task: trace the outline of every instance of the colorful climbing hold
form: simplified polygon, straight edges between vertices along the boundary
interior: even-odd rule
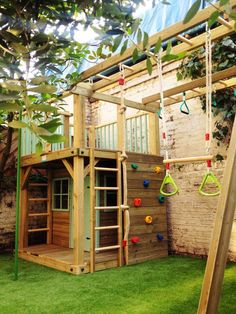
[[[157,238],[160,242],[161,241],[164,239],[164,236],[160,233],[157,234]]]
[[[148,187],[150,183],[149,180],[145,180],[143,181],[143,185],[146,189]]]
[[[140,242],[140,238],[136,236],[135,236],[131,238],[131,242],[134,244],[136,244]]]
[[[234,91],[234,95],[236,98],[236,88]]]
[[[140,207],[142,203],[142,202],[141,198],[135,198],[134,201],[134,206],[136,207]]]
[[[133,170],[137,170],[138,169],[138,165],[134,163],[133,164],[132,162],[131,167]]]
[[[159,195],[158,200],[160,204],[161,202],[161,204],[165,202],[165,198],[166,199],[164,195]]]
[[[127,240],[123,240],[122,242],[122,246],[125,247],[127,246]]]
[[[154,168],[154,172],[158,174],[161,172],[161,167],[157,166]]]
[[[148,224],[152,224],[153,220],[152,216],[146,216],[145,219],[145,223]]]

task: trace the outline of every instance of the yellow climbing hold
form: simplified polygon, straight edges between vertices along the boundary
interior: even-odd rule
[[[145,223],[148,224],[152,224],[153,219],[152,218],[151,216],[146,216],[145,219]]]
[[[161,171],[161,167],[157,166],[156,166],[154,170],[155,173],[159,174]]]

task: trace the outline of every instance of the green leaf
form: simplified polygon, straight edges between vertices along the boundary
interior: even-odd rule
[[[63,123],[62,123],[60,118],[55,118],[57,119],[54,119],[46,123],[42,124],[39,125],[39,127],[45,128],[47,130],[52,133],[54,133],[59,126],[63,125]]]
[[[38,85],[42,83],[43,82],[47,81],[48,79],[48,77],[44,76],[39,76],[34,78],[30,81],[31,86],[32,85]]]
[[[112,52],[115,52],[120,45],[123,38],[123,35],[120,35],[118,36],[114,39],[113,47],[112,45]]]
[[[148,57],[146,61],[146,64],[149,75],[153,74],[152,73],[153,68],[152,63],[150,58]]]
[[[235,21],[234,28],[235,33],[236,31],[236,23]]]
[[[219,5],[222,6],[227,5],[225,4],[229,3],[230,0],[220,0]]]
[[[132,55],[132,60],[134,64],[135,64],[139,57],[138,49],[136,48],[135,48]]]
[[[56,143],[65,142],[66,139],[65,136],[64,136],[57,134],[53,134],[55,135],[47,136],[42,136],[40,137],[49,143]]]
[[[0,110],[9,112],[10,111],[20,111],[21,107],[16,103],[14,102],[10,103],[0,102]]]
[[[28,49],[24,46],[22,44],[16,43],[11,43],[11,45],[18,53],[22,53],[24,54],[28,53]]]
[[[198,0],[194,2],[194,3],[189,10],[186,15],[183,21],[184,24],[188,23],[197,13],[199,11],[201,4],[201,0]]]
[[[140,28],[138,29],[137,38],[137,43],[140,44],[142,40],[142,32]]]
[[[120,52],[120,55],[123,55],[127,48],[128,43],[128,39],[126,39],[125,42],[124,42]]]
[[[55,86],[51,85],[41,85],[39,86],[30,88],[27,90],[33,92],[38,93],[54,93],[58,90],[57,89]]]
[[[236,13],[231,13],[229,16],[234,20],[236,20]]]
[[[41,154],[43,150],[43,146],[42,142],[38,142],[35,147],[36,153],[37,155],[41,155]]]
[[[50,112],[55,113],[57,112],[57,108],[50,106],[52,105],[46,104],[33,104],[29,106],[29,109],[32,110],[46,112]]]
[[[21,92],[25,89],[24,88],[22,85],[18,85],[17,82],[6,82],[8,81],[1,83],[1,85],[2,87],[7,89],[11,91],[17,91]]]
[[[0,94],[0,102],[3,101],[5,101],[16,100],[20,98],[19,95],[14,94],[10,94],[4,95],[6,94]]]
[[[177,55],[170,54],[163,56],[162,59],[163,62],[177,60],[179,59],[179,56]]]
[[[162,46],[162,40],[160,36],[154,48],[154,54],[157,54],[160,50]]]
[[[166,52],[167,56],[168,55],[170,54],[172,49],[172,45],[171,41],[168,41]]]
[[[10,127],[19,129],[17,128],[25,128],[29,126],[24,122],[20,121],[11,121],[13,122],[9,122],[8,125]]]
[[[218,17],[220,16],[220,12],[218,11],[216,11],[212,13],[208,21],[208,26],[209,28],[216,22]]]
[[[147,33],[145,32],[144,31],[143,45],[143,49],[144,51],[147,47],[149,41],[149,37]]]

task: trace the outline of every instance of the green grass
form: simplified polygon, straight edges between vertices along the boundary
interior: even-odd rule
[[[140,313],[187,314],[196,313],[201,284],[205,266],[204,261],[187,257],[170,257],[159,260],[147,262],[142,264],[77,276],[72,275],[20,260],[20,272],[18,281],[13,281],[13,260],[11,256],[0,256],[0,314],[23,313],[64,313],[132,313]],[[236,264],[228,264],[226,272],[222,298],[219,313],[231,314],[236,313]]]

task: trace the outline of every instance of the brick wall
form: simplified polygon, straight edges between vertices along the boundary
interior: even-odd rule
[[[178,165],[172,167],[172,175],[176,181],[180,189],[179,194],[168,199],[167,202],[168,222],[169,244],[169,250],[176,253],[203,255],[207,255],[210,240],[214,223],[218,197],[207,197],[201,196],[198,192],[198,188],[206,169],[205,163]],[[167,107],[167,122],[169,155],[171,158],[204,155],[205,151],[204,135],[205,133],[205,115],[201,108],[200,100],[197,98],[187,102],[191,112],[190,115],[181,114],[179,109],[180,103]],[[155,71],[150,78],[147,74],[127,82],[126,97],[128,99],[139,101],[144,97],[158,92],[158,81]],[[164,82],[165,89],[175,86],[182,83],[176,81],[173,63],[165,69]],[[236,215],[235,215],[229,251],[229,258],[236,261]],[[213,163],[213,170],[221,182],[225,165],[225,161]],[[104,112],[107,112],[111,105],[103,103],[98,115],[103,117],[102,123],[109,120],[109,115],[105,116]],[[213,155],[219,153],[226,157],[228,153],[225,146],[218,147],[213,141]],[[115,95],[119,95],[119,87],[115,87],[105,92]],[[163,147],[161,142],[161,155],[164,156]],[[214,128],[214,120],[212,123]]]

